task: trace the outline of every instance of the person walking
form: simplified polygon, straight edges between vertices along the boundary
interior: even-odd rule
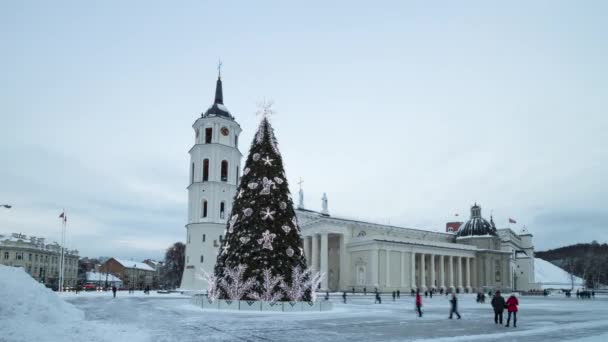
[[[397,297],[399,300],[400,296],[400,290],[397,290]]]
[[[491,304],[493,308],[494,312],[494,316],[495,324],[503,324],[503,315],[504,309],[506,305],[504,297],[502,297],[500,291],[497,291],[492,299]]]
[[[117,290],[116,286],[112,286],[113,299],[114,298],[116,298],[116,294]]]
[[[329,299],[329,292],[327,291],[325,295],[325,301],[328,301]]]
[[[344,291],[342,296],[343,298],[343,302],[345,305],[347,301],[346,298],[347,298],[346,291]]]
[[[430,297],[432,300],[434,290],[433,288],[430,292]]]
[[[366,287],[363,288],[364,295],[366,295]]]
[[[513,327],[517,327],[516,322],[517,324],[517,320],[518,304],[519,306],[518,300],[513,293],[507,300],[506,303],[507,308],[508,312],[508,316],[507,320],[506,327],[509,327],[511,318],[512,314],[513,316]]]
[[[373,303],[381,304],[381,298],[379,292],[376,291],[375,294],[375,302]]]
[[[396,292],[394,291],[392,291],[392,296],[394,302],[396,298]]]
[[[422,317],[422,313],[421,309],[422,305],[422,301],[419,289],[416,293],[415,306],[419,317]]]
[[[455,293],[452,293],[452,298],[450,299],[450,303],[451,305],[449,319],[452,319],[454,313],[459,318],[457,319],[461,319],[461,317],[457,309],[457,298]]]

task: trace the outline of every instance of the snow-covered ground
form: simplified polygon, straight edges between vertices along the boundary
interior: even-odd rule
[[[138,329],[152,341],[333,341],[399,341],[422,340],[445,341],[546,341],[605,341],[608,333],[608,297],[599,297],[593,300],[579,300],[560,296],[540,297],[522,297],[517,329],[494,325],[492,311],[489,304],[477,304],[473,295],[461,295],[459,306],[463,318],[459,320],[447,320],[449,306],[447,297],[424,298],[424,317],[418,318],[414,315],[413,298],[408,295],[394,302],[388,296],[383,298],[383,304],[373,304],[373,295],[349,297],[349,304],[341,304],[341,296],[331,296],[336,308],[333,312],[313,313],[259,313],[204,311],[190,304],[187,297],[175,295],[151,295],[120,293],[117,299],[112,299],[110,294],[103,296],[96,294],[65,295],[64,299],[85,312],[87,321],[120,326],[126,325]]]
[[[608,297],[598,297],[592,300],[581,300],[555,295],[546,298],[522,296],[517,329],[494,325],[492,311],[489,304],[477,304],[473,295],[461,295],[459,304],[462,320],[447,320],[449,304],[446,296],[436,296],[432,299],[424,297],[424,316],[418,319],[414,313],[413,298],[408,295],[394,302],[387,296],[383,297],[383,304],[373,304],[373,295],[348,296],[349,304],[342,304],[340,295],[331,296],[336,309],[330,312],[300,313],[261,313],[204,311],[190,303],[189,297],[176,294],[151,294],[119,292],[117,298],[112,298],[111,292],[96,292],[66,293],[59,296],[34,281],[22,269],[0,266],[0,342],[25,341],[168,341],[316,341],[401,341],[422,340],[447,341],[606,341],[608,337]]]

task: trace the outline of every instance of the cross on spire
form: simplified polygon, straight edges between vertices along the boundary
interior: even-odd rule
[[[304,182],[302,178],[300,177],[299,181],[296,183],[300,186],[300,190],[302,190],[302,186],[303,182]]]
[[[218,72],[218,78],[221,78],[221,68],[223,63],[222,63],[221,59],[219,60],[218,61],[218,68],[217,66]]]

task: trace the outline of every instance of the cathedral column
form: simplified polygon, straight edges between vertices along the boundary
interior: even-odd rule
[[[462,261],[462,257],[457,257],[458,273],[458,287],[461,292],[463,289],[463,276]]]
[[[431,289],[432,289],[436,288],[435,283],[436,283],[435,266],[435,256],[436,255],[432,254],[430,256],[430,272],[431,270],[430,277],[430,283]]]
[[[426,283],[426,279],[425,260],[425,254],[421,254],[420,271],[421,278],[420,276],[420,278],[421,290],[424,291],[427,289]]]
[[[450,289],[453,289],[454,287],[454,283],[453,260],[453,256],[450,255],[448,259],[448,266],[449,276],[449,280],[448,284]]]
[[[321,235],[321,244],[320,253],[321,251],[320,260],[320,268],[321,272],[325,275],[322,280],[321,288],[328,291],[328,280],[329,276],[328,261],[328,255],[329,251],[328,244],[328,233],[326,232]]]
[[[466,287],[470,293],[471,291],[471,276],[470,269],[471,271],[470,263],[471,259],[472,258],[468,257],[466,259]]]
[[[415,266],[416,254],[417,253],[413,252],[411,254],[411,263],[410,267],[411,267],[410,271],[411,283],[411,289],[416,289],[416,279]]]
[[[400,287],[402,287],[406,286],[406,269],[405,265],[406,261],[406,256],[405,252],[400,252],[401,261],[400,264],[400,275],[401,279],[400,283]]]
[[[445,256],[444,255],[441,255],[439,256],[440,260],[440,279],[439,288],[446,290],[445,289],[445,265],[444,260]]]
[[[386,249],[386,266],[385,283],[385,287],[389,287],[390,285],[390,255],[391,251],[390,249]]]
[[[319,242],[318,235],[314,234],[311,236],[312,240],[311,267],[314,271],[319,271]]]
[[[373,250],[370,250],[370,257],[369,255],[370,265],[369,265],[371,276],[371,280],[370,285],[376,287],[378,286],[378,272],[379,264],[378,260],[379,250],[375,249],[371,249]]]
[[[346,250],[346,238],[344,234],[340,234],[339,239],[339,258],[340,258],[339,262],[340,268],[339,273],[340,277],[339,281],[340,289],[346,289],[349,284],[350,280],[349,272],[350,268],[347,261],[348,258]]]
[[[303,237],[304,253],[306,258],[306,262],[309,267],[311,266],[311,262],[310,243],[308,235]]]

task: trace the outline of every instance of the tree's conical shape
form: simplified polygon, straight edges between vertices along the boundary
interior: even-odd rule
[[[302,239],[289,190],[281,156],[277,147],[277,141],[268,119],[264,117],[253,140],[238,189],[234,199],[232,209],[215,267],[215,276],[219,279],[225,279],[228,271],[242,265],[248,266],[243,275],[243,279],[253,278],[255,282],[250,292],[261,294],[263,292],[264,270],[269,268],[273,276],[280,276],[287,284],[291,283],[293,269],[297,267],[302,270],[306,270],[306,261],[304,256]],[[311,292],[307,291],[302,299],[309,300]],[[225,291],[221,289],[220,298],[227,298]]]

